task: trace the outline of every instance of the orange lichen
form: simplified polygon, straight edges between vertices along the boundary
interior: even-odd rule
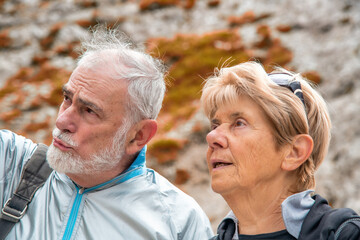
[[[222,1],[218,0],[209,0],[208,2],[208,6],[211,7],[217,7],[220,3]]]
[[[93,0],[83,0],[75,2],[81,7],[88,8],[94,8],[98,6],[98,2]]]
[[[58,33],[64,25],[64,23],[55,23],[51,28],[49,33],[47,37],[43,38],[40,42],[40,44],[43,50],[47,50],[50,49]]]
[[[30,132],[35,132],[42,129],[48,129],[49,127],[49,120],[46,120],[48,121],[37,123],[32,123],[28,124],[24,127],[24,131],[29,133]]]
[[[190,9],[194,7],[196,0],[186,0],[183,6],[185,9]]]
[[[47,56],[37,55],[33,57],[32,61],[32,65],[41,65],[48,61],[50,59]]]
[[[2,30],[0,33],[0,48],[7,48],[11,47],[12,42],[13,42],[11,38],[9,36],[9,30]]]
[[[141,0],[139,4],[139,7],[141,11],[152,10],[167,7],[171,6],[175,6],[179,4],[179,0]]]
[[[100,15],[99,11],[95,10],[92,15],[90,19],[83,19],[76,21],[76,24],[86,29],[91,28],[89,27],[94,27],[95,25],[102,24],[106,25],[109,28],[115,28],[115,26],[125,21],[127,19],[124,17],[120,17],[114,20],[110,19],[108,19],[104,16],[100,16]]]
[[[15,98],[12,102],[13,105],[18,106],[19,106],[24,102],[25,98],[25,96],[28,94],[18,93]]]
[[[42,79],[50,81],[52,84],[52,91],[47,95],[42,97],[49,105],[56,106],[60,105],[63,99],[62,92],[62,88],[63,86],[67,81],[70,75],[70,73],[61,69],[56,68],[51,66],[46,66],[48,67],[45,67],[39,72],[38,77],[42,76]]]
[[[304,76],[307,79],[316,84],[320,84],[322,80],[321,77],[318,72],[314,71],[306,71],[308,72],[304,72],[300,75]]]
[[[37,71],[33,68],[21,68],[15,75],[8,79],[4,86],[0,91],[0,99],[6,95],[13,93],[17,91],[26,83],[39,83],[47,81],[53,85],[53,89],[48,96],[41,98],[51,105],[57,106],[61,103],[62,99],[62,88],[63,84],[67,81],[70,75],[70,72],[52,66],[47,63],[43,63]]]
[[[188,171],[185,169],[176,169],[176,173],[174,182],[176,185],[180,185],[185,183],[190,179],[190,175]]]
[[[15,92],[22,86],[23,82],[27,81],[28,78],[33,74],[34,70],[31,68],[26,67],[22,68],[13,76],[8,79],[1,90],[0,91],[0,99],[7,95]]]
[[[285,47],[281,45],[281,43],[279,39],[273,39],[273,44],[268,50],[266,58],[263,63],[268,70],[268,65],[275,65],[284,66],[291,62],[293,55],[291,51]]]
[[[72,57],[74,59],[78,58],[79,55],[78,52],[74,49],[81,44],[80,43],[79,41],[72,41],[74,42],[70,42],[64,45],[59,46],[53,50],[59,55],[63,55]]]
[[[262,14],[258,16],[256,16],[254,12],[250,10],[242,14],[241,16],[232,16],[228,17],[228,24],[231,26],[237,26],[242,25],[248,23],[252,23],[261,20],[270,16],[270,14]]]
[[[280,32],[284,32],[284,33],[288,32],[292,30],[292,27],[289,25],[288,25],[283,24],[279,25],[275,28]]]
[[[266,25],[259,25],[257,28],[257,32],[261,39],[259,42],[255,43],[255,47],[260,48],[266,48],[270,47],[273,43],[273,40],[272,40],[270,27]]]
[[[0,114],[0,119],[5,122],[9,122],[18,117],[21,115],[21,111],[18,109],[13,109],[8,112],[5,112]]]

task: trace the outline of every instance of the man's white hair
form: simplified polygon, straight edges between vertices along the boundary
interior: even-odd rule
[[[111,79],[116,81],[119,80],[126,81],[128,85],[128,94],[130,99],[127,106],[128,113],[131,117],[132,122],[136,122],[142,119],[156,119],[161,108],[166,88],[164,78],[165,72],[165,68],[161,61],[152,57],[148,54],[135,47],[128,37],[123,33],[115,29],[108,29],[103,26],[98,26],[92,29],[92,36],[82,42],[82,52],[78,62],[78,66],[86,67],[95,71],[103,71],[103,69],[96,67],[100,65],[106,66],[106,72],[101,72]]]

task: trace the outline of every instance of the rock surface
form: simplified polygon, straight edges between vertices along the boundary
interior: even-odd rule
[[[247,47],[260,40],[256,33],[258,24],[267,24],[272,30],[273,37],[280,39],[283,45],[292,51],[293,57],[289,66],[299,72],[315,71],[320,75],[321,81],[319,88],[329,105],[333,122],[332,139],[328,155],[317,174],[317,192],[328,198],[334,207],[351,207],[360,213],[360,80],[360,2],[356,0],[305,0],[298,2],[287,0],[279,1],[253,0],[225,0],[211,8],[209,3],[215,1],[197,0],[192,8],[187,9],[184,4],[191,1],[177,1],[183,4],[160,8],[154,4],[150,10],[140,11],[140,1],[115,1],[111,0],[95,1],[59,1],[22,0],[12,1],[0,1],[0,88],[5,88],[8,79],[19,73],[20,69],[28,67],[45,69],[44,72],[49,73],[52,66],[63,69],[62,76],[66,76],[74,68],[76,61],[72,53],[80,39],[87,36],[86,27],[98,22],[110,24],[116,24],[136,42],[142,45],[152,38],[172,38],[177,34],[201,34],[230,28],[228,18],[232,16],[241,16],[250,10],[256,16],[267,15],[264,19],[243,24],[236,29]],[[180,123],[170,131],[163,135],[170,138],[188,141],[177,153],[176,160],[165,164],[159,164],[154,157],[149,157],[148,165],[154,168],[196,199],[207,213],[215,229],[217,225],[229,209],[222,198],[211,191],[205,158],[206,148],[205,135],[208,127],[206,119],[200,109],[188,120]],[[36,141],[48,142],[50,130],[56,117],[57,108],[50,104],[42,104],[43,99],[50,99],[49,91],[54,87],[52,83],[43,78],[38,84],[30,83],[16,85],[24,94],[0,92],[0,127],[9,129],[22,133]],[[194,126],[201,130],[194,132]],[[274,31],[282,27],[283,31]],[[40,65],[44,61],[49,65]],[[286,32],[286,27],[292,30]],[[15,110],[20,109],[21,113]]]

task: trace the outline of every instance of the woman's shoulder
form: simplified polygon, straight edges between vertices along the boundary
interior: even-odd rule
[[[319,195],[314,195],[313,197],[315,201],[314,205],[310,210],[303,223],[299,238],[300,239],[318,239],[322,240],[329,239],[360,239],[360,216],[353,210],[349,208],[340,208],[336,209],[331,207],[325,199]]]

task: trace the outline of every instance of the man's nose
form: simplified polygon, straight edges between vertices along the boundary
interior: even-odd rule
[[[228,145],[228,141],[225,130],[225,126],[221,125],[219,126],[208,133],[206,137],[206,141],[208,142],[209,147],[214,149],[219,148],[226,148]]]
[[[78,119],[76,109],[72,106],[69,107],[65,109],[60,109],[58,116],[56,120],[56,127],[62,131],[72,133],[74,133],[76,130],[78,122]]]

